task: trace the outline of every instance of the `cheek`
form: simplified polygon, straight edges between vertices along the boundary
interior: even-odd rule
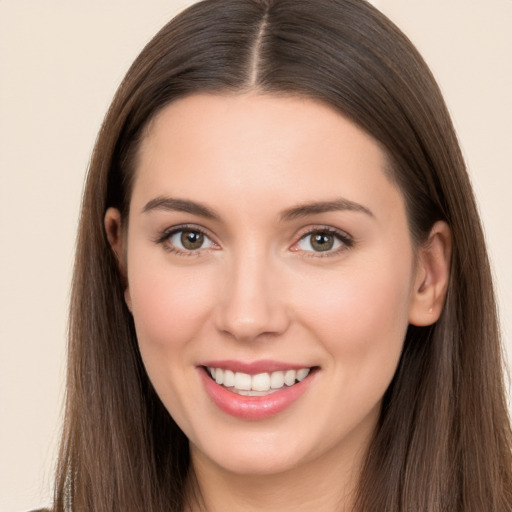
[[[190,268],[173,269],[170,265],[153,265],[145,263],[139,264],[135,258],[131,263],[128,279],[137,334],[141,348],[145,345],[159,349],[166,350],[178,347],[194,337],[204,325],[211,306],[211,294],[208,290],[212,287],[207,275],[202,275],[199,280],[197,273]]]
[[[400,357],[408,324],[408,307],[410,292],[410,276],[392,266],[378,265],[361,271],[341,272],[336,278],[328,279],[320,289],[315,287],[310,293],[302,294],[304,300],[301,307],[303,323],[323,347],[330,360],[325,369],[329,389],[337,389],[336,393],[327,392],[320,396],[321,409],[326,412],[325,424],[337,424],[345,434],[357,430],[357,426],[368,417],[370,422],[376,421],[381,400],[395,373]]]
[[[411,292],[412,271],[403,270],[411,267],[410,260],[398,264],[393,262],[393,258],[381,258],[369,263],[351,267],[329,276],[306,293],[302,292],[301,316],[338,364],[353,364],[351,371],[370,371],[383,368],[393,372],[399,357],[408,324],[408,315]]]
[[[190,428],[187,411],[191,404],[198,403],[198,398],[188,388],[188,383],[195,378],[195,366],[197,355],[193,349],[195,342],[204,337],[203,332],[207,323],[211,306],[211,294],[206,291],[213,286],[205,275],[199,280],[196,272],[190,269],[174,269],[168,265],[152,265],[143,257],[139,263],[135,257],[131,262],[128,278],[134,318],[140,353],[148,375],[157,393],[167,409],[180,426]]]

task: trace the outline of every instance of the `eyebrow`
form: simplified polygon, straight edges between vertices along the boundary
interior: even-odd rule
[[[218,220],[219,216],[209,208],[204,205],[193,201],[168,197],[158,197],[149,201],[142,210],[142,213],[147,213],[155,210],[174,211],[189,213],[214,220]]]
[[[342,198],[330,201],[322,201],[306,203],[285,210],[280,214],[281,221],[289,221],[308,216],[318,214],[335,211],[353,211],[363,213],[374,218],[374,214],[366,207],[358,203]],[[161,196],[151,200],[142,208],[142,213],[147,213],[155,210],[174,211],[189,213],[195,215],[214,220],[220,220],[220,216],[205,205],[189,200]]]
[[[358,203],[342,198],[331,201],[312,202],[303,204],[286,210],[281,214],[281,221],[288,221],[312,215],[336,211],[351,211],[363,213],[371,217],[374,217],[373,212],[366,207]]]

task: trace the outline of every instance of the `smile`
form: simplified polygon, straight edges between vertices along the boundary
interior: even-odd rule
[[[266,366],[269,371],[262,371],[263,362],[250,365],[224,363],[222,368],[215,364],[207,364],[199,367],[205,391],[215,405],[223,412],[236,417],[247,420],[262,420],[275,415],[289,407],[304,394],[315,379],[319,367],[303,367],[287,368],[280,364],[273,364],[278,368],[271,368],[272,364]]]
[[[217,384],[221,385],[226,388],[235,393],[246,396],[263,396],[283,388],[285,385],[289,387],[303,380],[307,377],[311,370],[310,368],[302,368],[298,370],[291,369],[284,371],[279,371],[259,373],[255,375],[241,372],[236,372],[226,369],[207,367],[208,371]]]

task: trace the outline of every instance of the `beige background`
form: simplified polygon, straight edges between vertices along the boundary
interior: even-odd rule
[[[163,23],[191,1],[169,0],[0,0],[0,512],[18,512],[48,503],[59,429],[63,387],[66,315],[75,231],[84,173],[99,125],[111,98],[126,69],[142,47]],[[512,185],[512,0],[375,0],[375,4],[396,21],[418,46],[436,74],[449,104],[470,169],[485,224],[499,292],[501,312],[508,351],[512,354],[512,243],[509,208]]]

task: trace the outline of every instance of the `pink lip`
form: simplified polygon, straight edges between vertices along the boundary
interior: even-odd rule
[[[303,380],[290,387],[286,386],[265,396],[246,396],[235,393],[218,384],[210,377],[205,368],[199,367],[200,374],[206,391],[213,402],[224,412],[232,416],[248,420],[262,420],[278,414],[289,406],[303,395],[311,383],[316,372],[311,373]]]
[[[253,375],[266,372],[271,373],[277,371],[297,370],[310,367],[307,365],[301,365],[282,362],[269,360],[262,360],[249,362],[230,360],[220,360],[216,361],[209,361],[201,363],[201,366],[217,368],[225,370],[230,370],[234,372],[241,372]]]

